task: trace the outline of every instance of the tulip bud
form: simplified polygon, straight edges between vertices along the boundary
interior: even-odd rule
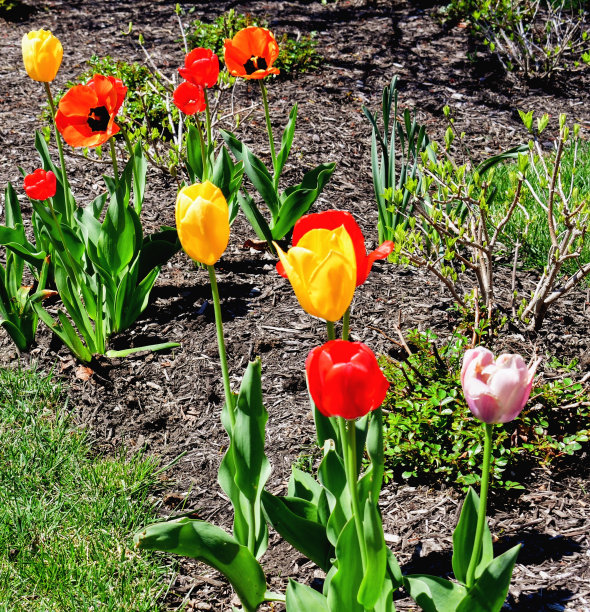
[[[338,321],[350,306],[356,285],[356,261],[353,243],[344,226],[332,230],[321,228],[311,230],[300,239],[297,245],[285,253],[275,244],[281,263],[302,308],[311,315],[330,321]]]
[[[56,192],[57,183],[55,174],[51,171],[46,171],[42,169],[37,169],[32,173],[25,176],[24,181],[24,189],[29,198],[36,200],[45,200],[54,196]]]
[[[42,30],[36,30],[24,35],[22,39],[22,50],[24,65],[27,72],[30,78],[36,81],[43,82],[50,82],[54,80],[59,69],[63,55],[63,48],[61,42],[50,31]]]
[[[230,228],[229,223],[229,208],[221,190],[210,182],[205,182],[183,187],[177,197],[175,213],[178,236],[184,250],[192,259],[207,265],[213,265],[221,256],[225,250],[229,241]]]
[[[470,409],[476,418],[488,424],[510,422],[518,416],[529,398],[536,369],[540,361],[538,360],[527,367],[521,356],[514,354],[502,354],[496,359],[491,351],[482,347],[478,347],[465,352],[461,373],[461,382],[464,395]]]
[[[350,342],[342,340],[333,340],[313,349],[309,354],[305,364],[310,395],[319,411],[326,417],[340,416],[350,420],[361,417],[380,406],[386,395],[389,383],[381,371],[375,355],[368,346],[359,342]]]

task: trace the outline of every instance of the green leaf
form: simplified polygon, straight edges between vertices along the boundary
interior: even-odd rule
[[[296,122],[298,107],[296,103],[290,112],[288,121],[281,138],[281,147],[276,159],[275,180],[275,185],[278,184],[278,180],[282,172],[289,155],[293,140]]]
[[[353,517],[351,518],[340,533],[336,547],[336,558],[335,565],[337,569],[330,579],[327,595],[330,610],[352,612],[364,612],[365,608],[358,602],[357,598],[363,574],[361,556],[357,538],[356,530]]]
[[[272,247],[272,243],[273,239],[271,231],[266,221],[260,212],[251,196],[246,193],[238,192],[237,196],[239,204],[244,213],[257,235],[259,239],[264,240]]]
[[[363,524],[364,536],[367,547],[368,558],[363,578],[358,594],[358,600],[368,611],[374,607],[381,595],[386,574],[387,554],[387,547],[385,543],[382,524],[377,504],[367,499],[365,507]]]
[[[266,582],[263,570],[246,546],[241,545],[231,536],[221,529],[211,524],[186,517],[179,519],[147,526],[142,532],[135,535],[134,540],[138,548],[149,550],[159,550],[197,559],[220,571],[231,583],[246,610],[253,612],[265,600]]]
[[[318,197],[335,170],[335,163],[322,164],[305,174],[302,182],[298,185],[287,189],[281,196],[280,209],[277,216],[273,215],[273,223],[271,227],[273,239],[278,240],[283,238],[293,227],[299,218],[305,214]]]
[[[187,145],[187,159],[186,161],[187,169],[191,183],[202,180],[203,174],[203,162],[201,153],[200,140],[197,128],[191,124],[188,126]]]
[[[464,599],[467,592],[465,587],[439,577],[418,574],[405,576],[403,580],[404,584],[404,588],[408,591],[413,600],[419,605],[424,612],[456,612],[458,604]]]
[[[295,467],[292,467],[292,473],[288,485],[288,496],[307,500],[317,505],[322,489],[321,485],[309,474]]]
[[[453,549],[452,564],[455,577],[460,583],[465,584],[468,569],[472,554],[476,531],[479,506],[479,496],[471,487],[466,496],[458,523],[453,535]],[[491,534],[486,520],[484,530],[481,556],[475,573],[476,579],[483,570],[493,558],[493,547]]]
[[[296,549],[325,571],[330,570],[331,560],[334,554],[334,549],[327,537],[325,527],[318,521],[317,508],[312,502],[302,499],[291,497],[278,497],[264,491],[262,495],[262,501],[265,515],[268,521],[279,534]]]
[[[520,549],[520,543],[490,562],[469,592],[456,608],[456,612],[499,612],[505,602],[509,587],[515,562]]]
[[[22,225],[23,222],[21,212],[20,205],[17,194],[12,184],[9,182],[5,189],[5,216],[7,227],[14,228],[18,225]]]
[[[326,598],[321,594],[310,587],[296,582],[290,578],[286,593],[286,608],[287,612],[330,612]]]
[[[28,343],[26,338],[18,327],[11,321],[7,319],[0,318],[0,325],[4,327],[11,338],[20,351],[25,351],[28,347]]]
[[[153,234],[148,235],[143,241],[139,257],[139,261],[138,280],[140,281],[144,278],[155,268],[159,268],[166,264],[170,258],[174,256],[181,248],[176,229],[171,227],[163,226],[160,231]]]
[[[128,164],[132,164],[133,190],[133,195],[134,209],[138,216],[141,212],[145,191],[147,168],[147,161],[143,153],[141,143],[137,143]]]
[[[98,252],[111,276],[116,277],[131,261],[135,253],[137,244],[136,227],[132,215],[136,214],[125,203],[118,190],[112,197],[102,226],[98,244]]]

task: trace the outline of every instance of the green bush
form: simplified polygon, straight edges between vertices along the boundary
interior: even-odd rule
[[[450,341],[437,348],[438,339],[432,331],[422,332],[410,331],[406,340],[414,353],[406,359],[399,361],[386,357],[382,358],[382,366],[392,385],[385,403],[385,432],[386,479],[400,478],[432,483],[437,482],[464,487],[477,484],[480,478],[479,464],[483,445],[482,425],[471,414],[463,397],[460,381],[461,361],[470,341],[467,336],[456,333]],[[520,417],[510,423],[495,426],[492,486],[505,489],[523,488],[521,474],[530,473],[531,465],[549,465],[558,458],[573,454],[588,447],[590,408],[588,404],[590,391],[568,376],[535,386],[530,399]],[[554,359],[549,367],[561,367]],[[575,371],[575,362],[567,367]]]

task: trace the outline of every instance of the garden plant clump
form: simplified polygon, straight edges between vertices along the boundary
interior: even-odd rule
[[[529,511],[522,500],[555,499],[553,475],[583,469],[588,455],[588,377],[583,324],[586,314],[588,188],[579,171],[584,167],[584,124],[521,109],[521,138],[473,159],[468,137],[458,130],[448,105],[438,109],[447,131],[434,128],[421,107],[403,109],[402,78],[385,85],[378,114],[375,81],[343,94],[308,75],[306,96],[291,96],[296,82],[280,79],[282,39],[274,35],[276,20],[216,11],[187,27],[181,6],[170,18],[179,25],[183,48],[165,70],[145,35],[137,48],[149,66],[117,59],[94,60],[94,70],[53,97],[62,73],[72,74],[68,37],[60,30],[35,27],[22,33],[20,78],[49,105],[48,132],[31,134],[21,172],[5,184],[0,297],[4,346],[26,364],[30,355],[57,362],[80,419],[90,423],[98,455],[103,449],[121,458],[102,484],[93,470],[48,482],[68,462],[86,465],[89,449],[65,428],[68,420],[29,403],[13,418],[22,423],[22,441],[5,453],[9,470],[16,460],[26,482],[33,460],[24,451],[48,418],[57,445],[70,438],[77,461],[59,451],[36,490],[51,489],[51,506],[68,508],[72,480],[80,477],[108,489],[111,472],[122,485],[121,503],[101,510],[96,527],[104,533],[120,513],[109,564],[96,546],[85,548],[95,567],[109,568],[97,578],[101,587],[78,598],[45,576],[28,593],[22,570],[28,559],[50,561],[51,530],[72,533],[60,514],[28,546],[30,512],[18,502],[5,530],[15,542],[2,564],[23,583],[20,601],[32,602],[42,590],[48,603],[153,609],[165,605],[240,609],[388,611],[411,606],[430,611],[499,611],[522,593],[523,565],[531,565],[530,525],[538,526],[539,536],[564,537],[568,568],[583,554],[585,526],[563,501],[557,516],[570,522],[518,522]],[[403,504],[408,487],[446,487],[443,499],[416,512],[426,520],[415,538],[394,519],[391,509]],[[344,154],[349,142],[313,125],[324,120],[332,103],[341,107],[341,130],[357,129],[371,158],[351,166]],[[360,23],[383,13],[378,1],[361,7],[312,3],[317,15],[354,14]],[[339,60],[324,41],[330,83],[346,88],[357,68]],[[46,387],[22,384],[28,374],[15,372],[16,394],[35,394]],[[149,130],[145,87],[163,124]],[[554,331],[558,320],[574,348],[565,357]],[[159,470],[127,448],[163,457],[168,468]],[[295,459],[301,444],[313,447],[306,469]],[[155,150],[165,131],[173,143],[163,157]],[[187,558],[203,562],[218,573],[203,575]],[[447,556],[428,564],[424,545]],[[584,503],[583,475],[579,489],[563,496]],[[543,269],[524,272],[534,251]],[[499,521],[499,506],[521,527]],[[73,541],[93,539],[77,525]],[[164,580],[160,561],[175,569]],[[124,579],[112,588],[108,574]],[[150,550],[162,551],[152,567]],[[91,178],[100,162],[102,179]],[[78,484],[79,498],[91,495]]]

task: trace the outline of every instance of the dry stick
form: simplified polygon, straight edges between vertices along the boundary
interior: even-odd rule
[[[480,318],[479,299],[478,289],[477,286],[474,290],[475,315],[473,335],[472,337],[471,348],[475,348],[476,344],[476,340],[478,336],[477,330],[478,328]]]
[[[516,317],[516,313],[514,305],[515,295],[516,276],[516,272],[518,256],[519,249],[521,245],[518,239],[515,245],[515,250],[512,270],[511,281],[511,294],[510,307],[513,317]]]
[[[401,346],[405,349],[409,356],[413,354],[406,342],[401,329],[401,311],[398,311],[398,320],[397,324],[394,324],[394,328],[399,337],[401,342]]]

